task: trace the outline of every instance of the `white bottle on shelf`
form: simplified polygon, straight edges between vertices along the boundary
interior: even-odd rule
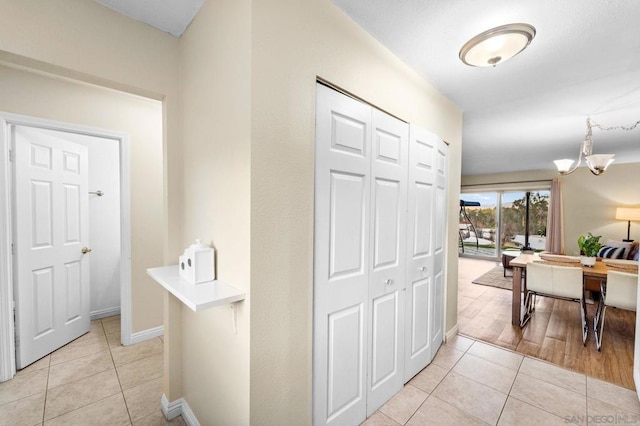
[[[192,284],[196,284],[215,280],[215,262],[214,249],[211,247],[202,243],[200,239],[196,239],[195,243],[189,246],[179,258],[179,272],[180,276]]]

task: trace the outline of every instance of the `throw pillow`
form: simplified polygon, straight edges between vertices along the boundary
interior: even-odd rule
[[[632,246],[633,242],[627,242],[612,240],[608,240],[605,245],[611,248],[621,248],[623,249],[623,253],[621,258],[619,259],[627,259],[630,253]],[[609,257],[612,258],[618,258],[620,257]],[[616,251],[616,256],[617,256],[617,252]]]
[[[625,251],[624,247],[615,247],[607,245],[602,246],[597,255],[597,257],[603,258],[616,259],[625,259]]]

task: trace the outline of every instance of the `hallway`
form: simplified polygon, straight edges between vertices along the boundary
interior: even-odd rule
[[[163,341],[160,336],[128,347],[120,346],[120,316],[91,321],[90,332],[18,372],[13,379],[0,384],[0,426],[69,425],[185,425],[181,416],[167,423],[160,409],[160,400],[162,395]]]

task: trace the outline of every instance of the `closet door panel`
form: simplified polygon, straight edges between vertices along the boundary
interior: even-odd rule
[[[399,226],[401,212],[398,205],[402,197],[402,182],[375,178],[374,196],[376,201],[374,215],[375,219],[374,228],[374,255],[373,266],[374,270],[380,270],[389,267],[393,268],[399,265]]]
[[[407,254],[406,270],[408,287],[406,305],[405,383],[407,382],[428,364],[432,358],[431,343],[431,320],[433,313],[433,287],[434,233],[440,225],[434,224],[434,214],[436,198],[436,164],[437,136],[412,124],[410,128],[408,184]]]
[[[371,201],[372,205],[371,250],[371,266],[369,287],[371,320],[369,324],[370,349],[368,372],[367,416],[371,414],[402,389],[404,376],[404,313],[405,305],[406,209],[408,142],[408,125],[374,108],[372,115],[372,142]]]
[[[327,404],[327,420],[339,419],[340,415],[363,399],[363,377],[364,367],[362,363],[364,359],[364,334],[363,330],[364,314],[363,303],[329,314],[328,321],[329,325],[328,348],[328,366],[327,377],[328,385]]]
[[[433,320],[431,329],[432,337],[431,350],[433,359],[437,351],[443,341],[444,335],[444,312],[445,254],[446,250],[445,243],[445,229],[447,221],[447,196],[446,192],[447,188],[448,162],[448,147],[442,140],[438,139],[435,159],[436,169],[436,197],[434,215],[434,219],[437,224],[435,231],[433,272],[434,280],[433,305]]]
[[[409,254],[410,259],[419,261],[428,259],[432,254],[431,250],[433,233],[432,234],[433,224],[432,219],[433,215],[434,199],[434,184],[428,182],[428,178],[423,178],[425,179],[412,181],[413,186],[410,191],[411,195],[409,203],[409,217],[413,219],[411,224],[413,232],[409,234],[408,238],[411,244],[409,247],[411,251]],[[426,267],[427,263],[423,262]],[[413,179],[420,179],[418,177]]]
[[[314,256],[314,331],[313,370],[314,425],[360,424],[366,417],[366,387],[367,367],[369,290],[370,187],[371,108],[318,84],[317,89]]]
[[[410,283],[410,294],[408,297],[412,305],[406,308],[411,314],[411,319],[407,323],[408,326],[406,335],[407,343],[406,347],[407,353],[407,358],[414,360],[418,357],[426,352],[430,357],[429,320],[429,314],[431,310],[429,304],[433,287],[431,277],[426,278]],[[412,371],[411,368],[411,363],[405,364],[406,374],[412,376],[404,379],[407,381],[416,374],[429,363],[430,359],[425,357]]]
[[[398,292],[393,292],[382,296],[373,300],[372,319],[374,332],[372,342],[372,370],[371,385],[374,390],[383,384],[397,374],[399,366],[398,353],[394,344],[390,346],[389,342],[396,342],[398,338],[399,308]],[[388,324],[391,326],[385,326],[382,324]]]
[[[367,230],[364,229],[364,219],[366,212],[365,202],[368,189],[365,186],[366,176],[349,174],[333,171],[330,174],[330,240],[329,279],[333,280],[350,275],[357,274],[361,275],[365,264],[364,237]]]

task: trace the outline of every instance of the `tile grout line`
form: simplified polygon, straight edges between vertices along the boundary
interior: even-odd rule
[[[566,391],[568,391],[580,396],[582,395],[567,389],[558,386],[554,384],[542,379],[538,377],[532,376],[520,371],[525,358],[528,358],[537,361],[542,361],[540,360],[523,354],[523,359],[520,365],[515,379],[514,380],[514,384],[520,374],[527,377],[536,379],[548,384],[558,387]],[[525,401],[510,394],[513,388],[512,384],[508,397],[516,400],[550,414],[561,419],[563,418],[543,408],[533,405],[529,401]],[[563,368],[554,364],[545,362],[550,365],[560,368]],[[586,393],[585,396],[586,399]]]
[[[405,423],[405,425],[411,421],[411,420],[417,413],[424,404],[431,398],[434,391],[444,380],[449,374],[453,370],[454,364],[441,379],[440,379],[431,392],[427,393],[427,397],[413,413]],[[468,348],[463,351],[463,355],[460,359],[465,355],[473,344],[473,342]],[[441,368],[445,368],[431,362],[424,368],[426,369],[430,365],[434,365]],[[406,383],[403,387],[409,385],[410,383],[420,372],[414,376],[410,381]],[[444,344],[446,345],[447,343],[445,340]],[[384,415],[384,413],[380,412],[380,413]],[[455,348],[452,346],[453,349],[457,349]],[[474,339],[469,339],[472,340]],[[380,410],[375,410],[378,411]]]
[[[47,380],[45,386],[45,392],[43,406],[42,421],[42,425],[44,425],[45,421],[45,417],[47,401],[48,391],[48,386],[50,374],[51,366],[51,354],[49,354],[49,364],[47,367]]]
[[[101,325],[105,334],[105,337],[107,341],[107,346],[109,350],[109,354],[113,363],[115,372],[120,390],[120,393],[125,404],[126,409],[130,424],[133,425],[133,421],[131,415],[127,402],[124,396],[124,392],[122,386],[122,385],[117,367],[115,364],[115,359],[114,359],[111,346],[108,341],[106,330],[104,327],[104,324],[101,318]]]
[[[102,401],[116,394],[109,395],[83,406],[76,408],[72,410],[58,415],[47,420],[49,421],[62,416],[67,415],[73,412],[81,409],[101,401]],[[63,386],[77,382],[88,378],[93,377],[104,372],[109,370],[108,369],[102,371],[83,378],[71,381],[60,385],[55,387]],[[49,377],[51,368],[51,364],[49,367],[47,381],[47,387],[45,393],[45,410],[46,408],[46,396],[49,389],[48,387]],[[61,365],[68,362],[72,362],[76,360],[69,360],[55,365],[53,366]],[[44,425],[45,420],[44,417],[44,411],[43,414],[43,421],[42,425]],[[117,376],[117,371],[114,364],[114,368]],[[94,355],[94,353],[90,354],[84,356]],[[102,327],[102,322],[103,321],[99,320],[101,325]],[[51,362],[51,357],[49,359]],[[103,330],[104,333],[104,327]]]
[[[474,343],[478,342],[478,340],[465,336],[461,336],[473,341],[465,350],[460,350],[452,346],[451,348],[459,351],[464,353],[451,367],[443,377],[434,388],[432,392],[430,392],[425,400],[414,412],[409,419],[405,424],[406,425],[416,414],[423,405],[432,397],[449,406],[464,413],[469,416],[474,418],[484,423],[484,421],[476,416],[464,410],[454,406],[445,401],[443,401],[432,394],[437,388],[452,372],[456,374],[453,370],[463,357],[468,354],[473,356],[475,355],[468,353]],[[463,375],[461,376],[466,378],[477,383],[482,384],[473,379],[467,377]],[[430,365],[435,365],[441,368],[445,368],[441,366],[432,362]],[[488,387],[492,389],[494,388]],[[506,405],[506,399],[505,402]]]
[[[512,391],[521,369],[522,365],[524,362],[525,356],[523,356],[516,371],[516,374],[511,385],[507,394],[507,397],[498,417],[498,419],[497,423],[499,423],[500,419],[502,416],[506,407],[507,401],[508,403],[509,398],[512,398],[511,393]]]

